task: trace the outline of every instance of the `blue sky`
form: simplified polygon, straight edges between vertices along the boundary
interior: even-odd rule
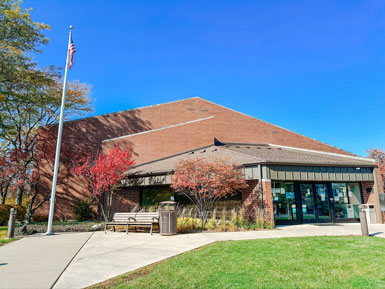
[[[69,79],[91,84],[94,101],[94,115],[198,96],[357,154],[365,155],[368,147],[385,147],[385,123],[384,114],[385,96],[385,1],[142,1],[54,0],[26,0],[23,7],[33,7],[32,19],[51,25],[52,29],[47,34],[51,42],[37,58],[40,66],[54,65],[64,67],[69,25],[74,25],[73,37],[77,51]]]

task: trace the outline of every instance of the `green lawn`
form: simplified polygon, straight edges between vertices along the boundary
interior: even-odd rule
[[[385,288],[385,239],[372,237],[357,237],[312,237],[218,242],[194,251],[188,252],[165,261],[112,279],[93,288]]]
[[[5,238],[7,234],[8,228],[7,226],[0,226],[0,239],[1,239]]]
[[[3,239],[6,237],[8,228],[7,226],[0,226],[0,246],[2,246],[15,240],[14,238],[12,239]]]
[[[0,247],[8,243],[12,242],[16,240],[15,238],[10,238],[12,239],[0,239]]]
[[[0,226],[0,247],[6,244],[17,240],[17,238],[5,239],[7,235],[8,229],[8,227],[6,226]]]

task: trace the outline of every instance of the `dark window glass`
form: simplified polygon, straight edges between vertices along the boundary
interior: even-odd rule
[[[165,201],[169,201],[174,194],[171,188],[167,186],[151,186],[143,188],[142,193],[142,205],[143,207],[148,206],[158,206],[160,202]]]
[[[305,220],[311,220],[315,219],[315,210],[314,203],[313,186],[310,184],[300,184],[301,204],[301,208],[304,221]]]
[[[315,184],[316,195],[318,215],[319,220],[325,220],[330,221],[329,202],[328,192],[326,184]]]
[[[332,183],[333,194],[334,200],[334,209],[336,218],[342,219],[343,218],[359,218],[358,205],[362,203],[362,201],[359,183]]]
[[[297,220],[297,210],[295,202],[294,183],[292,182],[272,182],[272,191],[273,197],[274,215],[276,220]]]

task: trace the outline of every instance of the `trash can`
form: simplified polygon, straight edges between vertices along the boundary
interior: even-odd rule
[[[161,202],[159,208],[159,213],[160,221],[159,219],[160,233],[161,235],[166,236],[175,235],[177,232],[177,217],[176,206],[176,202],[170,201],[164,201],[166,202]]]
[[[367,217],[368,205],[364,204],[361,204],[358,206],[359,210],[359,215],[360,219],[361,231],[363,236],[369,236],[369,233],[367,221]]]
[[[375,206],[371,204],[368,204],[366,210],[366,212],[367,222],[371,224],[376,224],[377,222],[376,217],[376,213]]]

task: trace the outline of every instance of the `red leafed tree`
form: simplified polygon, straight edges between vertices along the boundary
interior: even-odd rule
[[[198,158],[191,160],[181,160],[175,167],[175,171],[172,177],[172,183],[171,187],[178,193],[182,194],[189,198],[196,207],[199,216],[204,224],[207,222],[208,214],[213,208],[216,202],[231,195],[238,190],[247,187],[247,186],[243,171],[241,167],[224,159],[218,159],[210,161]]]
[[[124,173],[128,171],[135,163],[135,161],[131,159],[132,155],[129,149],[123,151],[116,146],[115,148],[111,150],[106,154],[101,153],[95,158],[89,157],[81,160],[79,165],[75,169],[75,173],[83,176],[88,179],[94,197],[100,207],[103,217],[106,221],[110,220],[112,212],[112,206],[115,189],[122,179]],[[107,198],[104,205],[103,198]]]
[[[368,157],[373,159],[376,160],[379,169],[379,173],[380,173],[382,178],[382,182],[384,186],[384,190],[385,188],[385,153],[383,149],[378,149],[374,148],[376,149],[369,149],[367,150],[368,154]]]

